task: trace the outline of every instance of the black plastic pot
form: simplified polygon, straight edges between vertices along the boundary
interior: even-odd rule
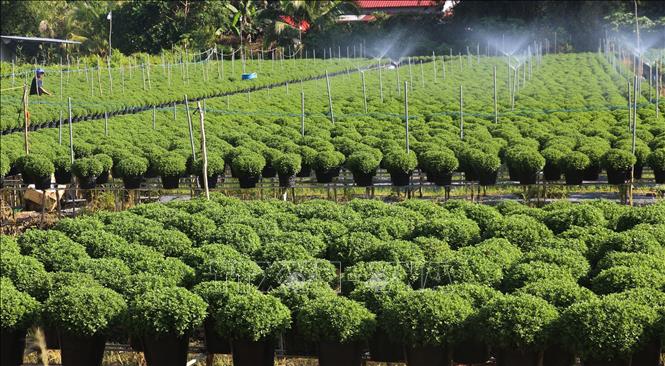
[[[260,176],[252,176],[238,175],[238,180],[240,188],[254,188],[259,181],[260,180]]]
[[[101,365],[106,341],[106,337],[101,335],[83,336],[65,333],[60,333],[59,336],[61,347],[62,366],[92,366]]]
[[[179,188],[179,183],[180,177],[178,176],[162,176],[161,179],[163,188],[166,189],[174,189]]]
[[[574,354],[567,351],[559,346],[552,346],[545,350],[543,358],[543,366],[567,366],[574,365],[576,358]]]
[[[508,165],[508,169],[509,179],[511,181],[520,181],[518,173],[512,168],[509,166]]]
[[[43,190],[50,189],[51,185],[51,177],[49,176],[45,176],[43,177],[36,177],[34,181],[35,187],[35,188],[39,190]]]
[[[607,175],[608,183],[611,184],[619,185],[624,184],[630,179],[630,170],[621,171],[617,171],[609,168],[607,170]]]
[[[631,363],[630,360],[608,360],[588,359],[583,359],[581,363],[585,366],[638,366],[636,365],[645,366],[649,366],[645,364],[641,364]],[[654,364],[657,365],[659,364]]]
[[[477,174],[472,169],[468,169],[464,171],[464,180],[468,182],[472,182],[478,180],[479,178]]]
[[[368,187],[373,185],[373,178],[374,174],[369,174],[357,173],[353,172],[353,178],[356,185],[360,187]]]
[[[450,365],[450,360],[447,351],[442,347],[426,346],[428,347],[407,347],[406,352],[406,362],[408,366],[444,366]]]
[[[533,174],[519,174],[517,177],[520,184],[521,185],[531,185],[536,184],[537,178],[537,174],[535,173]]]
[[[97,184],[104,184],[108,183],[110,175],[110,172],[108,171],[104,171],[106,172],[103,172],[96,178]]]
[[[143,176],[126,176],[122,178],[124,187],[126,189],[136,189],[140,188],[140,186],[143,180]]]
[[[311,166],[306,165],[302,165],[301,168],[300,172],[299,172],[295,175],[298,177],[310,177],[311,175],[311,170],[312,170]]]
[[[377,362],[389,362],[393,363],[398,362],[404,362],[405,359],[403,347],[397,343],[391,342],[385,331],[379,329],[375,333],[368,341],[369,345],[370,355],[371,360]]]
[[[281,175],[278,175],[279,181],[279,186],[285,188],[290,188],[295,187],[296,179],[296,175],[289,176],[283,175],[279,174]]]
[[[596,181],[599,179],[599,175],[601,171],[600,167],[596,166],[590,166],[585,170],[584,175],[584,180],[592,181]]]
[[[661,171],[662,170],[654,170],[655,180],[655,182],[661,184],[665,183],[665,170]]]
[[[292,329],[284,333],[283,332],[284,352],[285,355],[294,356],[318,356],[317,346],[316,344],[303,336],[296,330]]]
[[[360,366],[362,363],[362,348],[360,344],[356,343],[345,343],[345,344],[333,342],[321,342],[319,345],[319,366],[338,366],[342,365],[349,366]]]
[[[401,172],[389,172],[393,186],[407,186],[410,184],[411,176],[413,174]]]
[[[584,179],[584,171],[570,171],[565,173],[565,180],[567,185],[581,185]]]
[[[205,339],[206,351],[209,354],[231,354],[231,340],[218,334],[215,330],[214,320],[210,318],[206,318],[204,322],[204,335]]]
[[[232,343],[232,348],[233,366],[274,366],[274,345],[272,340],[251,341],[243,340],[234,340]]]
[[[47,326],[46,327],[42,327],[42,331],[43,331],[47,348],[48,349],[52,350],[56,350],[60,349],[60,342],[57,329]]]
[[[57,184],[70,184],[72,179],[72,173],[70,172],[64,172],[58,171],[56,170],[54,176],[55,174],[55,180]]]
[[[479,183],[480,185],[485,186],[492,186],[496,184],[498,175],[498,171],[495,172],[487,174],[483,173],[478,175]]]
[[[469,364],[475,364],[484,363],[490,358],[489,347],[486,343],[475,339],[470,339],[459,342],[453,347],[453,359],[456,363]]]
[[[510,349],[501,349],[497,351],[496,356],[496,366],[537,366],[539,365],[538,361],[542,355],[537,352],[525,351],[520,350],[512,348]]]
[[[25,185],[35,184],[35,177],[29,174],[23,173],[21,173],[22,180]]]
[[[78,177],[79,188],[82,189],[92,189],[96,187],[97,180],[97,177]]]
[[[549,163],[546,163],[546,164],[543,170],[544,180],[547,181],[557,181],[561,179],[562,171],[557,167]]]
[[[265,178],[271,178],[275,177],[277,173],[275,169],[270,165],[267,165],[263,168],[262,173],[262,177]]]
[[[316,178],[318,183],[330,183],[332,182],[334,178],[338,176],[340,171],[340,168],[333,168],[335,169],[325,170],[326,171],[315,170],[315,172]]]
[[[209,176],[208,179],[208,187],[211,188],[216,188],[217,186],[218,176],[216,175],[212,176]],[[199,185],[202,189],[204,186],[204,184],[203,175],[199,175],[198,178]]]
[[[445,174],[437,173],[429,173],[428,171],[427,176],[429,181],[437,185],[438,186],[448,186],[452,184],[452,173],[443,173]]]
[[[635,165],[634,170],[634,178],[636,179],[640,179],[642,178],[643,170],[643,166],[641,166]]]
[[[659,364],[661,354],[663,350],[661,346],[660,340],[656,339],[647,343],[635,352],[632,356],[632,365],[636,365],[655,366]]]
[[[0,365],[5,366],[18,366],[23,364],[23,358],[25,346],[26,329],[22,329],[18,330],[2,329],[0,333]]]
[[[189,342],[189,332],[181,336],[170,334],[158,335],[147,335],[141,338],[143,346],[145,358],[148,366],[181,366],[186,364]]]

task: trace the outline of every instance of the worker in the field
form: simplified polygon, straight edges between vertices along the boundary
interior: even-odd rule
[[[40,96],[44,94],[47,95],[51,95],[51,93],[47,91],[47,90],[43,88],[43,77],[45,73],[43,69],[40,68],[36,70],[36,75],[32,80],[30,88],[30,95],[36,95]]]

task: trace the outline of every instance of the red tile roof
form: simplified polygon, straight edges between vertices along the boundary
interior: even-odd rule
[[[438,5],[439,1],[435,0],[356,0],[356,5],[361,9],[393,8],[416,7],[432,7]]]

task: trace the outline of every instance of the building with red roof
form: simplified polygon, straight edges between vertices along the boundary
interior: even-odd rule
[[[375,20],[373,14],[378,13],[391,14],[432,14],[443,13],[444,16],[452,15],[452,8],[461,0],[353,0],[358,10],[358,15],[344,15],[339,18],[339,22],[362,21],[366,22]]]

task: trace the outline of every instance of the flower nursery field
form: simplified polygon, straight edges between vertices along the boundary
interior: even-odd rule
[[[665,118],[656,118],[654,92],[645,81],[637,103],[634,155],[626,86],[630,78],[625,70],[598,53],[547,55],[535,60],[509,81],[504,58],[414,59],[396,69],[381,68],[358,73],[346,73],[330,78],[330,99],[325,79],[206,100],[205,117],[208,173],[211,183],[229,175],[239,178],[241,187],[253,187],[262,178],[280,177],[280,186],[293,186],[294,178],[315,176],[318,183],[334,182],[341,168],[352,173],[356,185],[371,186],[378,170],[390,175],[393,186],[409,185],[411,174],[417,170],[426,173],[428,181],[440,186],[449,186],[453,175],[484,185],[495,185],[500,168],[509,173],[508,181],[529,184],[546,181],[576,185],[585,182],[625,184],[634,166],[636,182],[649,184],[665,182]],[[138,187],[143,179],[161,176],[165,189],[177,186],[178,177],[202,174],[199,114],[190,102],[191,126],[184,106],[164,108],[101,120],[77,122],[71,126],[71,146],[67,121],[59,128],[44,128],[29,134],[31,157],[24,157],[24,135],[17,133],[2,136],[1,175],[23,173],[24,180],[49,176],[54,172],[58,183],[69,183],[73,174],[88,188],[96,186],[94,176],[122,178]],[[404,82],[410,80],[408,132],[404,122]],[[493,110],[493,69],[497,69],[497,115]],[[288,61],[303,68],[309,62],[329,63],[335,61],[297,61]],[[460,110],[460,84],[463,88],[463,110]],[[516,97],[514,109],[510,89]]]
[[[562,201],[537,209],[509,201],[490,206],[455,200],[440,203],[412,199],[396,204],[357,199],[343,205],[317,199],[298,204],[281,201],[243,201],[214,193],[211,199],[140,205],[123,212],[102,212],[59,221],[49,230],[32,229],[17,237],[1,236],[2,338],[10,344],[1,357],[16,357],[23,349],[7,340],[20,338],[29,328],[40,326],[53,347],[60,346],[64,364],[97,364],[105,341],[128,344],[143,350],[149,365],[184,365],[188,341],[204,345],[210,353],[233,353],[236,365],[273,364],[263,358],[277,348],[292,356],[313,355],[323,364],[356,365],[365,351],[376,361],[399,362],[408,357],[410,365],[442,364],[447,358],[466,363],[482,363],[492,356],[511,365],[535,365],[538,358],[568,366],[579,356],[587,365],[632,359],[632,365],[657,365],[665,329],[665,207],[662,203],[634,208],[600,200],[576,205]],[[85,363],[76,363],[71,357],[84,357]]]

